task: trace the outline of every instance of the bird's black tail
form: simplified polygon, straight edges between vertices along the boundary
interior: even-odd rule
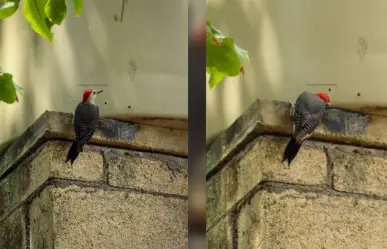
[[[301,146],[301,144],[297,143],[295,138],[293,136],[287,145],[284,153],[282,162],[284,162],[286,159],[288,162],[289,167],[291,163],[296,156]]]
[[[78,147],[76,142],[73,142],[68,152],[67,158],[66,160],[66,164],[69,160],[71,161],[71,165],[73,165],[73,163],[76,159],[78,156],[79,152],[77,148]]]

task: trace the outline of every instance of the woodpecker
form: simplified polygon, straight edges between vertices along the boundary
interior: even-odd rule
[[[94,132],[98,125],[99,119],[99,107],[95,104],[95,100],[98,94],[102,93],[103,90],[98,91],[91,89],[84,90],[82,102],[79,103],[75,110],[73,121],[73,125],[75,133],[75,140],[72,144],[68,152],[66,163],[70,160],[71,166],[78,156],[79,152],[83,152],[83,147],[93,135]]]
[[[289,102],[291,107],[290,111],[290,115],[293,121],[293,127],[292,136],[290,142],[288,143],[284,153],[282,163],[287,159],[289,167],[293,160],[296,156],[303,142],[310,137],[318,126],[324,115],[325,111],[330,105],[330,99],[328,95],[324,93],[317,93],[315,94],[305,91],[297,98],[295,105]]]

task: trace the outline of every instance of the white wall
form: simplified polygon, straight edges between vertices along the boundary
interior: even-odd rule
[[[207,0],[207,17],[226,34],[234,38],[239,45],[250,52],[251,62],[245,69],[245,76],[227,79],[212,91],[207,90],[207,139],[212,138],[222,130],[230,126],[235,119],[240,116],[255,99],[295,100],[298,94],[304,90],[328,92],[334,105],[386,105],[387,79],[387,1],[379,0],[368,1],[360,0],[293,0],[289,1],[279,0]]]
[[[0,103],[0,143],[19,135],[46,110],[72,112],[82,97],[84,88],[104,89],[104,93],[97,101],[100,106],[101,115],[139,115],[165,117],[188,117],[188,49],[188,0],[130,0],[126,1],[122,23],[121,18],[122,0],[105,0],[83,1],[84,9],[80,17],[75,17],[71,1],[67,0],[68,16],[62,25],[54,29],[55,36],[52,44],[34,33],[22,14],[22,6],[13,17],[0,22],[0,66],[14,75],[15,82],[24,87],[25,95],[21,98],[21,103],[10,105]],[[135,62],[137,69],[133,76],[131,76],[131,61]]]

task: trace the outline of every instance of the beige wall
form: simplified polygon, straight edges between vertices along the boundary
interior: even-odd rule
[[[84,10],[80,17],[76,17],[72,8],[72,1],[68,1],[68,16],[62,25],[54,29],[55,36],[52,44],[32,32],[29,24],[22,15],[22,8],[12,17],[0,23],[0,66],[14,75],[14,80],[25,89],[25,94],[21,99],[21,103],[12,105],[0,104],[0,143],[19,135],[46,110],[72,112],[81,99],[84,88],[94,87],[105,91],[102,97],[97,101],[101,108],[101,115],[115,116],[115,114],[188,117],[187,55],[188,1],[163,0],[159,1],[130,0],[125,4],[123,22],[121,20],[122,0],[97,0],[95,1],[84,1]],[[132,78],[130,60],[136,64],[137,69]]]
[[[257,98],[265,99],[294,100],[302,90],[318,91],[331,89],[330,94],[334,105],[355,103],[375,105],[385,105],[387,101],[384,89],[387,84],[387,32],[385,26],[387,19],[387,2],[377,0],[373,1],[347,0],[340,1],[328,0],[295,0],[291,1],[271,0],[207,0],[207,17],[227,35],[233,37],[240,46],[249,51],[251,59],[244,76],[227,79],[213,90],[207,89],[207,136],[208,140],[227,127]],[[311,86],[317,84],[323,86]]]

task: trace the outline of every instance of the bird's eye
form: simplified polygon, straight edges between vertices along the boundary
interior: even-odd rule
[[[93,90],[93,94],[96,94],[95,90],[94,92]]]

